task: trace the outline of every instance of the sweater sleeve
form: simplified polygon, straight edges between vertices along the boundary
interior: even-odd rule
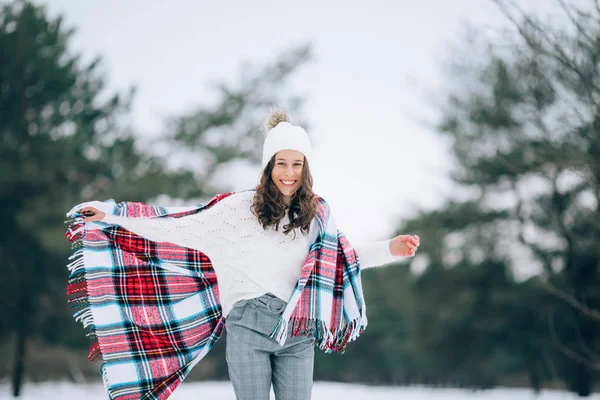
[[[359,258],[361,269],[367,269],[385,265],[403,258],[404,257],[396,257],[391,254],[389,246],[390,240],[375,242],[367,244],[360,244],[353,246]]]
[[[157,242],[167,242],[202,251],[213,246],[214,242],[227,233],[222,231],[232,226],[227,223],[235,209],[227,197],[208,209],[197,213],[181,217],[166,217],[138,218],[124,217],[107,214],[101,222],[113,225],[118,225],[146,239]]]

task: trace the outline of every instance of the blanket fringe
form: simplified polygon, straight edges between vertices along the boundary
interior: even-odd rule
[[[344,353],[348,343],[357,339],[364,330],[366,326],[366,317],[362,316],[347,323],[345,327],[332,330],[328,328],[324,321],[320,320],[304,318],[293,318],[289,321],[280,320],[269,337],[275,338],[280,345],[284,343],[290,329],[290,324],[292,324],[291,331],[291,336],[297,336],[307,332],[308,324],[316,326],[316,346],[325,352],[330,353],[334,351]]]
[[[73,254],[67,258],[70,260],[72,260],[78,257],[82,256],[83,252],[83,250],[81,249],[76,251]]]
[[[83,268],[84,264],[84,259],[83,257],[79,257],[79,258],[72,262],[67,265],[67,269],[71,272],[73,272],[79,269]]]
[[[67,268],[70,272],[68,280],[67,293],[69,305],[73,309],[78,309],[73,315],[76,321],[80,321],[86,332],[86,336],[90,338],[94,341],[90,348],[88,359],[93,361],[101,355],[101,350],[97,338],[92,311],[89,302],[84,259],[84,246],[83,239],[85,235],[85,223],[76,217],[64,222],[69,224],[64,236],[71,242],[71,248],[73,252],[67,259],[72,262],[67,264]]]
[[[87,307],[82,310],[77,311],[74,315],[73,315],[76,321],[81,321],[85,329],[86,328],[93,324],[93,317],[91,309]]]
[[[319,348],[327,353],[331,353],[334,349],[333,342],[334,336],[332,331],[326,326],[325,321],[318,320],[316,324],[317,328],[317,345]]]
[[[276,337],[277,342],[281,345],[284,343],[287,336],[289,325],[289,321],[280,319],[272,334],[270,336],[271,338]]]
[[[97,359],[101,354],[99,345],[97,341],[91,345],[89,352],[88,359],[88,360],[93,361]]]

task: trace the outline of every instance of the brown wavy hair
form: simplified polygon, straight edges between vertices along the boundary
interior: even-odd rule
[[[315,196],[312,190],[313,180],[306,158],[305,157],[302,171],[301,184],[292,197],[291,203],[288,208],[283,199],[283,195],[272,180],[272,173],[275,163],[275,154],[269,162],[263,171],[260,182],[256,189],[251,209],[253,213],[259,220],[265,230],[270,226],[274,225],[276,230],[279,230],[279,224],[284,217],[287,211],[290,223],[283,226],[284,234],[289,234],[294,228],[300,228],[301,232],[306,235],[308,232],[312,221],[316,214],[316,205]]]

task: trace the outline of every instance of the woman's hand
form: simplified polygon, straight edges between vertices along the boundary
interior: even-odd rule
[[[105,213],[93,207],[84,207],[78,212],[87,218],[84,219],[85,222],[97,221],[101,221],[105,216]]]
[[[389,246],[391,254],[394,256],[414,256],[420,243],[419,242],[419,237],[416,235],[400,235],[390,240]]]

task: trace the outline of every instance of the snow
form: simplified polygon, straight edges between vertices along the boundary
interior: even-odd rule
[[[428,388],[419,386],[407,387],[392,387],[370,386],[324,382],[315,382],[313,390],[312,400],[333,400],[337,399],[352,400],[412,400],[435,399],[446,400],[478,399],[495,400],[507,399],[514,400],[560,400],[577,399],[576,395],[560,391],[542,391],[537,397],[532,390],[500,388],[484,391],[475,391],[459,389]],[[29,383],[24,386],[20,400],[48,400],[52,399],[71,400],[107,400],[102,383],[92,384],[76,384],[61,382],[49,382],[45,383]],[[230,382],[184,382],[169,399],[172,400],[196,400],[200,396],[216,400],[236,400]],[[0,399],[10,399],[10,386],[6,384],[0,384]],[[591,400],[600,400],[600,394],[594,394],[587,399]]]

